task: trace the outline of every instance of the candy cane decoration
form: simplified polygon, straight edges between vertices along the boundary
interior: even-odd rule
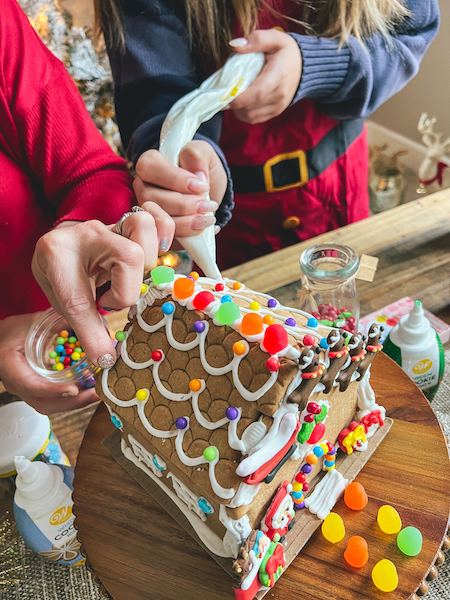
[[[160,151],[173,165],[178,165],[179,154],[184,146],[191,141],[200,125],[228,106],[232,100],[248,88],[260,72],[264,64],[264,53],[251,53],[242,55],[235,55],[228,59],[224,66],[203,82],[201,86],[183,97],[171,108],[162,126],[160,142]],[[216,263],[216,248],[214,227],[210,226],[198,235],[179,238],[181,244],[206,275],[214,279],[222,279],[221,275]]]

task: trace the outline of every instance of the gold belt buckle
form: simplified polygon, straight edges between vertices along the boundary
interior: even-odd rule
[[[301,187],[307,183],[309,179],[308,174],[306,151],[300,150],[277,155],[266,161],[263,167],[263,172],[266,191],[269,192],[281,191],[298,187]],[[274,186],[272,168],[276,165],[285,160],[289,160],[290,159],[297,159],[299,164],[299,169],[300,179],[296,182],[281,186]]]

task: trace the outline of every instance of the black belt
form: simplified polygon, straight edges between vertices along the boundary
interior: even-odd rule
[[[345,152],[350,145],[363,131],[364,123],[362,119],[342,121],[322,138],[316,147],[306,150],[298,150],[278,155],[268,160],[263,165],[241,166],[230,166],[235,192],[242,193],[275,192],[303,186],[310,180],[320,174]]]

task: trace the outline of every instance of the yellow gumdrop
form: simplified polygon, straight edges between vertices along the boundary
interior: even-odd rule
[[[389,505],[383,505],[378,509],[377,520],[379,526],[382,531],[387,534],[396,534],[401,530],[402,526],[402,522],[399,514],[396,509]]]
[[[387,559],[383,559],[376,563],[372,570],[372,574],[371,574],[374,585],[380,590],[384,592],[392,592],[397,588],[399,580],[397,570],[393,562]]]
[[[336,513],[332,512],[325,518],[322,524],[321,529],[322,533],[326,540],[334,544],[339,542],[343,540],[345,536],[345,527],[342,517]]]

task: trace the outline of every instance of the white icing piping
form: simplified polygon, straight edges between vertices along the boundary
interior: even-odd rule
[[[233,555],[225,549],[223,542],[198,516],[188,509],[186,505],[180,500],[174,492],[157,477],[138,459],[127,445],[122,437],[121,444],[122,452],[126,458],[132,462],[140,469],[146,473],[169,497],[182,512],[190,523],[201,540],[213,554],[225,558],[233,558]]]
[[[326,474],[316,486],[311,494],[305,500],[305,506],[320,519],[325,519],[346,487],[348,480],[344,478],[340,472],[335,469],[326,473]]]

